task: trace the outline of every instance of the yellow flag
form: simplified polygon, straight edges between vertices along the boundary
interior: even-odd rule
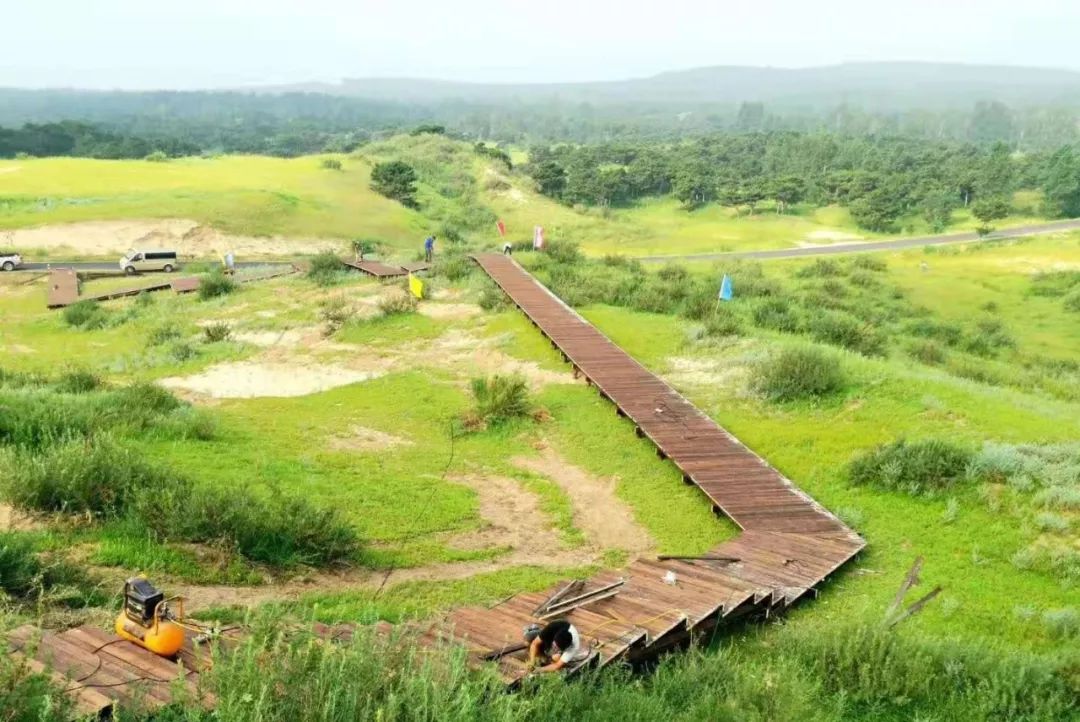
[[[422,299],[424,286],[422,281],[417,277],[411,273],[408,276],[410,292],[418,299]]]

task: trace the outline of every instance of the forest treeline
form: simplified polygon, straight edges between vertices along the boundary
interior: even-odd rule
[[[1068,145],[1052,151],[1018,152],[1003,142],[987,145],[933,142],[903,137],[859,137],[819,133],[769,132],[718,134],[674,144],[616,142],[587,145],[535,146],[525,167],[542,193],[567,204],[603,207],[625,205],[645,198],[672,196],[689,209],[714,202],[754,213],[759,204],[770,201],[777,213],[803,201],[818,206],[837,204],[848,208],[857,224],[872,231],[892,231],[899,219],[916,213],[922,215],[933,230],[944,230],[954,209],[971,206],[974,216],[986,224],[1009,213],[1014,191],[1040,189],[1045,193],[1041,212],[1054,217],[1080,217],[1080,152]]]

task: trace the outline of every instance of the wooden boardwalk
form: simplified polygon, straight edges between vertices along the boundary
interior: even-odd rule
[[[497,254],[480,254],[473,257],[587,381],[616,406],[616,412],[634,422],[639,435],[651,439],[659,454],[681,469],[686,483],[697,485],[711,501],[716,512],[726,515],[744,531],[740,536],[720,545],[707,555],[715,560],[637,560],[619,572],[604,572],[586,582],[583,593],[622,581],[614,595],[561,615],[575,624],[594,650],[591,662],[600,666],[617,659],[642,660],[682,644],[732,618],[780,611],[813,591],[825,579],[864,547],[865,541],[655,375],[648,371],[550,292],[510,258]],[[542,593],[517,595],[492,608],[462,608],[449,615],[446,621],[430,627],[420,641],[450,637],[465,641],[478,665],[493,651],[521,641],[522,627],[536,620],[535,609],[557,589]],[[504,655],[496,661],[507,683],[514,684],[525,673],[525,652]]]
[[[120,287],[96,293],[81,294],[79,281],[76,271],[69,269],[51,269],[46,305],[50,308],[61,308],[84,300],[103,301],[126,297],[136,296],[144,292],[171,290],[175,293],[180,294],[198,291],[202,279],[197,276],[166,278],[139,285]],[[296,273],[298,268],[291,264],[287,266],[279,264],[262,271],[250,274],[238,274],[233,277],[237,283],[246,283],[270,279]]]

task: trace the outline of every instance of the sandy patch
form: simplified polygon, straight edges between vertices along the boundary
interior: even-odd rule
[[[478,305],[461,303],[444,303],[421,303],[418,307],[418,312],[431,318],[442,320],[452,320],[469,318],[480,314],[481,310]]]
[[[9,344],[3,347],[6,352],[22,354],[32,354],[36,353],[36,350],[26,345],[16,343],[14,344]]]
[[[402,446],[413,445],[410,440],[363,426],[355,425],[349,429],[347,434],[331,437],[329,444],[331,448],[349,451],[377,451]]]
[[[5,531],[30,531],[45,528],[45,524],[7,504],[0,503],[0,530]]]
[[[733,365],[729,362],[719,359],[692,357],[670,357],[668,361],[668,371],[663,376],[676,386],[718,386],[728,388],[740,387],[748,374],[748,367],[741,365]]]
[[[173,377],[162,379],[159,383],[167,388],[188,391],[216,398],[293,397],[312,394],[374,378],[382,374],[375,371],[363,371],[332,365],[306,365],[275,363],[262,363],[249,361],[218,364],[199,374],[186,377]]]
[[[15,167],[0,168],[0,175],[12,173],[16,172],[21,170],[21,166],[13,166]]]
[[[50,225],[34,228],[12,230],[6,234],[5,243],[18,248],[53,249],[64,248],[88,255],[118,255],[134,247],[163,247],[175,249],[184,257],[213,256],[232,250],[241,261],[245,255],[284,255],[313,252],[344,245],[344,241],[317,238],[257,237],[228,234],[187,219],[96,221]]]
[[[617,477],[598,478],[569,463],[551,448],[545,448],[539,457],[523,457],[512,460],[514,464],[551,479],[569,496],[574,509],[573,518],[575,527],[581,529],[593,545],[606,549],[622,549],[633,555],[641,554],[654,549],[654,543],[647,531],[636,522],[631,508],[616,496]]]
[[[259,331],[234,331],[233,338],[242,342],[265,348],[267,347],[280,346],[291,348],[298,346],[311,335],[311,329],[289,329],[285,330]]]
[[[525,378],[533,390],[552,384],[562,384],[585,383],[584,377],[575,379],[571,370],[555,371],[543,368],[534,362],[517,359],[496,348],[497,339],[481,339],[462,331],[454,329],[437,338],[424,350],[417,354],[419,358],[439,359],[441,366],[456,366],[470,376],[499,374],[506,375],[519,374]]]

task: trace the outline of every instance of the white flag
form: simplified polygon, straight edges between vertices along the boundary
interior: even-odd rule
[[[542,250],[544,243],[544,232],[542,226],[535,226],[534,229],[533,246],[534,250]]]

